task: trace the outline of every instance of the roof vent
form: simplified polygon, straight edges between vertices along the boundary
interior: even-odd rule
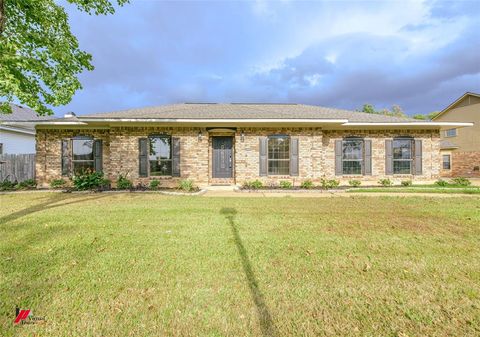
[[[76,114],[73,112],[68,112],[64,114],[64,118],[71,118],[76,117]]]

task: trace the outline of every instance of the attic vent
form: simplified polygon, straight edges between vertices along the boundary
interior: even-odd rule
[[[64,118],[72,118],[76,116],[77,115],[73,112],[68,112],[64,114]]]

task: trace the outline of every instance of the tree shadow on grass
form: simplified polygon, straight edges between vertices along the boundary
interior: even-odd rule
[[[236,225],[234,219],[237,212],[234,208],[222,208],[220,213],[225,216],[229,223],[237,249],[240,256],[244,272],[247,279],[251,295],[257,309],[261,329],[264,336],[276,336],[277,334],[269,309],[265,301],[264,296],[260,289],[249,259]]]
[[[96,195],[85,197],[80,197],[75,196],[75,198],[67,202],[57,203],[68,199],[66,195],[62,193],[54,193],[54,195],[50,196],[47,200],[41,203],[32,205],[32,206],[24,208],[20,210],[2,217],[0,219],[0,225],[5,224],[9,222],[31,214],[37,212],[54,208],[66,206],[87,201],[95,200],[106,196],[104,195]]]

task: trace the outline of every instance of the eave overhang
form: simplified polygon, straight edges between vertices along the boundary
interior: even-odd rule
[[[233,127],[257,127],[280,126],[284,127],[288,126],[303,127],[320,127],[326,129],[440,129],[457,128],[473,126],[473,123],[459,122],[386,122],[350,122],[346,119],[269,119],[181,119],[163,118],[161,119],[153,118],[86,118],[77,117],[71,121],[66,120],[32,121],[22,121],[2,123],[6,125],[19,126],[26,125],[38,127],[46,127],[51,128],[58,127],[62,128],[69,127],[102,127],[127,126],[145,126],[152,125],[175,126],[218,127],[224,127],[228,126]]]

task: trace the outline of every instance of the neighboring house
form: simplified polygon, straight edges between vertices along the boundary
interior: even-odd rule
[[[51,180],[69,176],[83,169],[100,170],[114,183],[121,173],[136,183],[148,184],[152,179],[160,179],[165,187],[177,184],[179,179],[192,179],[197,185],[220,184],[238,184],[257,179],[267,184],[273,184],[283,180],[290,180],[296,185],[308,179],[318,183],[323,178],[340,180],[345,183],[352,179],[375,182],[380,178],[390,178],[396,181],[406,180],[425,181],[436,179],[440,172],[440,132],[445,129],[472,125],[468,123],[418,121],[413,119],[393,117],[314,106],[291,104],[176,104],[81,116],[69,115],[63,118],[37,123],[37,150],[36,177],[40,185],[47,185]]]
[[[438,115],[434,119],[435,122],[448,122],[452,121],[471,122],[475,123],[472,127],[458,129],[453,127],[441,131],[441,143],[442,165],[441,175],[448,177],[460,176],[467,177],[480,177],[480,94],[467,92],[462,96],[447,107]]]
[[[36,112],[28,108],[13,104],[11,103],[12,113],[6,114],[0,112],[0,154],[31,154],[35,153],[35,133],[34,122],[42,120],[48,120],[48,117],[41,117],[37,116]],[[30,121],[33,123],[23,123],[19,125],[14,124],[19,121]]]

